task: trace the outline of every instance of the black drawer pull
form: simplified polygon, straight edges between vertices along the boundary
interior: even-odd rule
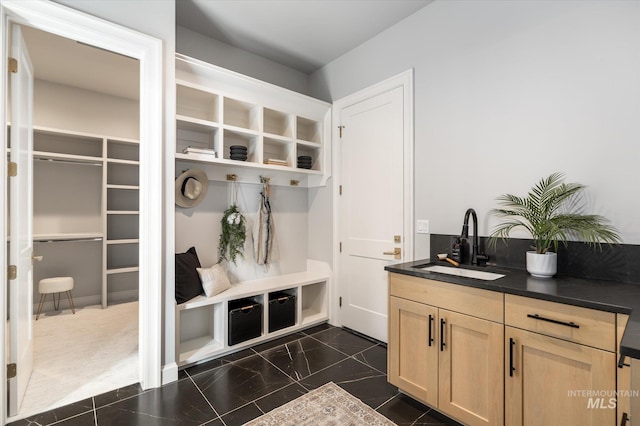
[[[543,317],[537,314],[528,314],[527,317],[543,321],[550,322],[556,324],[563,325],[574,328],[579,328],[579,325],[578,325],[573,322],[565,322]]]
[[[444,351],[445,346],[446,346],[444,337],[445,331],[445,327],[446,323],[445,319],[441,319],[440,322],[440,350],[443,351]]]
[[[514,363],[514,351],[515,341],[513,338],[509,338],[510,345],[509,352],[510,361],[509,362],[509,373],[510,377],[513,377],[513,374],[515,370]]]
[[[626,357],[625,355],[620,355],[620,357],[617,366],[619,367],[617,368],[622,368],[626,366],[629,367],[631,365],[624,362]]]
[[[432,332],[434,317],[433,315],[429,315],[429,323],[428,328],[429,326],[428,339],[428,346],[431,347],[434,340],[433,337]]]
[[[621,421],[620,426],[626,426],[629,419],[628,414],[625,412],[623,412],[621,419]]]

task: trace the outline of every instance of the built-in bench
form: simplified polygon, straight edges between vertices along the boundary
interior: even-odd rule
[[[328,298],[331,271],[326,263],[308,260],[307,271],[240,282],[232,284],[232,288],[212,297],[198,296],[184,303],[176,305],[176,356],[179,367],[218,357],[283,335],[327,321],[329,317]],[[260,336],[229,346],[229,303],[237,300],[249,298],[263,305]],[[269,333],[269,305],[270,293],[283,292],[295,296],[296,303],[294,325]]]

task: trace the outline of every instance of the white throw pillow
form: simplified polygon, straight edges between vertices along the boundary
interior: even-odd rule
[[[217,264],[209,268],[196,268],[202,283],[202,286],[207,297],[212,297],[232,287],[225,272],[219,264]]]

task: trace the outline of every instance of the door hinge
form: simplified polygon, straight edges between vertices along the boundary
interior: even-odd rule
[[[17,266],[15,265],[9,265],[8,268],[8,279],[11,280],[15,280],[17,277]]]
[[[340,242],[339,245],[339,251],[341,254],[342,250],[342,242]]]
[[[339,307],[342,307],[342,298],[340,295],[339,300]]]
[[[13,162],[8,162],[8,175],[9,177],[13,177],[17,176],[18,168],[17,163]]]
[[[339,185],[339,195],[342,195],[342,185]]]
[[[343,129],[346,127],[344,125],[340,125],[339,127],[338,125],[339,133],[339,137],[342,138]]]
[[[13,73],[17,73],[18,71],[18,62],[15,58],[9,57],[8,64],[8,68],[9,72]]]
[[[7,379],[15,378],[17,374],[17,367],[16,363],[10,363],[8,364],[7,365]]]

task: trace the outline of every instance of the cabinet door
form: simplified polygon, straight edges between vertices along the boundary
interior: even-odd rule
[[[438,325],[439,339],[439,401],[438,408],[445,413],[468,425],[503,425],[504,378],[503,373],[503,325],[462,314],[440,309],[440,317]]]
[[[505,331],[505,424],[512,426],[525,425],[549,425],[554,424],[584,426],[614,425],[616,420],[615,398],[616,380],[616,362],[614,353],[506,326]]]
[[[438,372],[436,326],[438,320],[436,308],[419,303],[391,296],[389,306],[388,367],[388,381],[403,391],[424,402],[436,407],[438,402],[437,395]]]

